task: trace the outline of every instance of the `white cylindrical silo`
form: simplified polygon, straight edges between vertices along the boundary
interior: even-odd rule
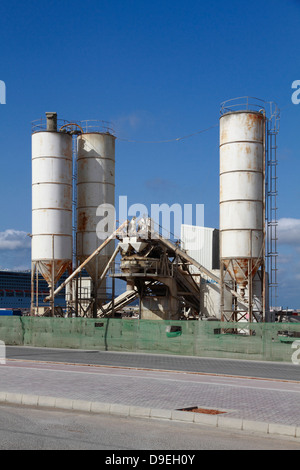
[[[80,135],[77,139],[77,240],[77,260],[81,263],[98,248],[105,239],[100,237],[97,231],[97,226],[100,220],[97,210],[100,205],[109,204],[114,207],[115,203],[115,136],[107,132],[88,132]],[[93,281],[94,285],[94,293],[97,297],[97,301],[102,302],[106,299],[105,279],[101,284],[100,288],[97,288],[97,282],[114,251],[114,243],[112,240],[100,253],[100,254],[88,263],[86,269]]]
[[[246,287],[249,275],[253,277],[262,264],[264,253],[264,226],[265,214],[264,191],[264,113],[252,111],[238,111],[236,112],[229,112],[221,116],[220,121],[220,257],[232,278],[243,291]]]
[[[72,258],[72,137],[68,134],[56,131],[56,121],[55,122],[47,116],[47,125],[43,130],[32,133],[32,263],[36,264],[41,273],[50,286],[58,281],[61,276],[71,264]]]

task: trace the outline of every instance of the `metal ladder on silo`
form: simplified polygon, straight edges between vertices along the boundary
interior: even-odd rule
[[[277,248],[277,228],[278,224],[277,215],[277,197],[278,193],[277,176],[277,166],[278,162],[277,155],[277,138],[279,123],[279,112],[276,107],[275,109],[271,110],[271,117],[267,120],[266,139],[266,178],[265,182],[266,186],[266,271],[268,272],[269,298],[269,307],[276,307],[276,300],[278,295],[277,291],[278,287],[277,274],[278,269],[277,264],[278,253]]]
[[[72,256],[73,270],[77,266],[76,251],[76,243],[77,221],[77,140],[76,135],[72,137],[72,163],[73,167],[72,172],[72,225],[73,237]]]

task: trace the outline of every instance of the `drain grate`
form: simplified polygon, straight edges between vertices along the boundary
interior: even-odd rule
[[[225,411],[215,410],[217,409],[200,408],[196,406],[193,407],[183,408],[178,411],[186,411],[200,413],[208,414],[213,415],[221,414],[226,413]]]

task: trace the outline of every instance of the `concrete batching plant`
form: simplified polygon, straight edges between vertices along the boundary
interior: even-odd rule
[[[46,113],[46,121],[39,122],[33,126],[32,144],[32,313],[35,313],[34,276],[40,273],[48,283],[50,294],[45,300],[51,300],[51,315],[55,314],[55,295],[66,287],[68,295],[68,309],[78,315],[97,317],[111,315],[135,299],[139,299],[139,317],[167,319],[212,317],[226,321],[259,321],[268,319],[269,303],[269,291],[276,287],[276,193],[276,138],[279,115],[276,105],[255,99],[243,98],[222,103],[220,122],[220,230],[182,225],[181,240],[173,242],[161,235],[150,218],[145,221],[147,236],[141,230],[141,221],[127,221],[113,233],[96,233],[99,220],[98,207],[108,205],[115,208],[115,135],[108,123],[87,121],[58,123],[56,113]],[[124,280],[128,288],[120,296],[108,298],[106,282],[108,271],[118,252],[121,256],[120,269],[109,274],[112,284],[116,278]],[[87,298],[82,298],[79,275],[85,270],[90,281]],[[192,233],[200,243],[194,248],[189,241]],[[67,279],[57,286],[58,281],[67,270]]]

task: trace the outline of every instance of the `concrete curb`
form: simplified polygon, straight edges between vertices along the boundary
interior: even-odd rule
[[[300,426],[292,425],[286,425],[278,423],[270,423],[233,418],[224,417],[223,415],[213,415],[176,410],[159,409],[135,406],[97,402],[64,398],[23,394],[6,392],[0,392],[0,403],[39,407],[40,408],[53,408],[59,410],[69,410],[99,414],[110,414],[124,417],[128,416],[142,418],[149,418],[199,424],[234,430],[239,430],[275,435],[287,436],[300,439]]]

